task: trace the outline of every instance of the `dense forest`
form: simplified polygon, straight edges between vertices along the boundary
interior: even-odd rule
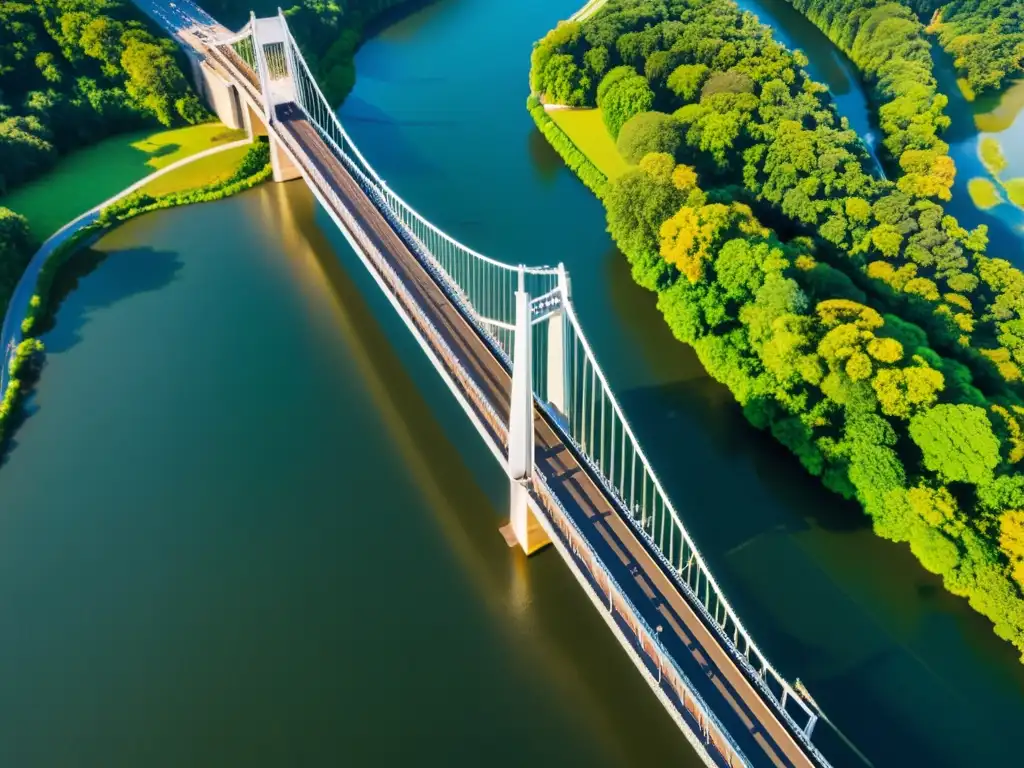
[[[964,76],[971,90],[976,93],[998,88],[1012,75],[1019,74],[1024,70],[1024,4],[1019,0],[954,0],[948,4],[936,3],[938,12],[933,27],[938,34],[942,47],[954,57],[955,65]]]
[[[544,102],[597,107],[620,152],[635,168],[599,186],[593,166],[578,171],[604,200],[610,233],[630,262],[635,281],[658,294],[658,305],[677,338],[693,346],[709,373],[728,386],[753,424],[769,431],[831,490],[861,503],[880,536],[907,543],[923,565],[995,623],[996,632],[1024,650],[1024,479],[1017,466],[1024,457],[1024,405],[1020,400],[1024,346],[1024,273],[987,251],[987,229],[966,230],[943,209],[956,172],[937,133],[944,124],[917,17],[900,7],[859,11],[851,4],[832,17],[889,104],[887,143],[899,179],[878,179],[860,140],[837,115],[825,87],[809,79],[802,54],[786,51],[757,20],[727,0],[611,0],[603,11],[582,24],[563,23],[534,47],[530,85]],[[871,29],[892,32],[886,44],[871,38]],[[585,165],[574,149],[565,152],[574,167]]]
[[[953,57],[955,66],[969,88],[968,97],[999,88],[1012,76],[1024,73],[1024,3],[1018,0],[837,0],[788,0],[828,35],[832,41],[849,54],[855,47],[854,40],[859,34],[877,38],[880,53],[888,47],[892,53],[890,66],[898,68],[908,44],[917,48],[923,21],[928,32],[936,34],[941,47]],[[886,63],[876,58],[868,69],[872,72]],[[917,24],[910,24],[912,10]]]
[[[52,168],[61,154],[119,132],[150,125],[198,122],[208,117],[181,71],[174,42],[154,35],[140,13],[128,0],[5,0],[0,3],[0,194]],[[9,296],[35,248],[25,218],[0,207],[0,307],[6,307]]]
[[[907,148],[932,150],[945,154],[949,147],[939,139],[939,134],[951,124],[943,112],[949,100],[939,92],[933,69],[930,45],[924,25],[909,8],[894,2],[877,3],[872,0],[831,0],[826,3],[815,0],[790,0],[791,4],[824,32],[856,65],[868,85],[880,126],[885,136],[883,143],[890,169]]]
[[[50,167],[60,154],[118,132],[147,125],[198,122],[207,116],[180,69],[176,45],[167,38],[156,37],[129,0],[34,0],[33,2],[0,2],[0,194]]]

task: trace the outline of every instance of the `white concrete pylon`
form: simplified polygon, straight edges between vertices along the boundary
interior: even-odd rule
[[[569,299],[569,280],[564,264],[559,263],[558,271],[560,305],[547,321],[547,399],[551,406],[563,417],[569,419],[567,408],[569,400],[567,387],[566,368],[565,306]]]
[[[533,473],[535,441],[532,375],[532,336],[530,296],[525,289],[525,269],[520,265],[518,289],[515,295],[516,307],[516,326],[514,343],[513,369],[509,421],[508,472],[510,480],[510,524],[516,540],[526,553],[531,554],[550,541],[530,509],[528,485]]]
[[[518,289],[515,294],[516,314],[509,430],[509,452],[508,469],[511,480],[528,480],[532,474],[534,450],[532,372],[532,345],[530,295],[525,289],[525,273],[520,265]]]

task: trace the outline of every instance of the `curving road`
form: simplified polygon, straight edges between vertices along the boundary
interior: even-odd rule
[[[155,179],[205,157],[249,144],[251,140],[247,138],[215,147],[184,158],[156,171],[95,206],[65,225],[47,239],[33,256],[19,280],[7,308],[0,334],[6,360],[0,368],[0,393],[4,392],[8,380],[11,355],[14,349],[22,340],[21,323],[26,316],[31,298],[35,293],[39,272],[53,251],[77,232],[96,221],[103,208],[136,191]]]

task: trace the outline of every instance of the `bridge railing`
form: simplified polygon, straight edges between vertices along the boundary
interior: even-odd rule
[[[725,596],[646,457],[593,352],[570,299],[567,284],[556,267],[526,268],[527,289],[534,297],[558,294],[563,310],[565,409],[558,413],[542,394],[538,400],[580,456],[586,461],[633,526],[730,654],[821,765],[829,764],[810,739],[818,715],[768,661]],[[285,53],[294,78],[298,104],[338,158],[373,199],[399,233],[412,244],[423,262],[431,265],[436,278],[506,361],[511,359],[514,321],[514,292],[520,266],[502,263],[468,248],[426,220],[384,182],[354,144],[323,95],[289,32]]]
[[[459,295],[489,336],[501,349],[506,358],[512,357],[511,334],[515,324],[515,294],[521,265],[507,264],[479,253],[455,239],[428,220],[392,189],[379,175],[348,135],[316,83],[301,52],[289,35],[289,52],[298,104],[338,157],[361,183],[374,192],[387,207],[404,233],[414,239],[425,255],[435,263],[439,276],[451,291]],[[560,273],[558,267],[525,267],[526,289],[532,296],[548,295],[557,290]]]
[[[284,130],[281,135],[310,182],[338,216],[346,220],[346,228],[360,243],[362,252],[372,264],[381,280],[398,299],[407,314],[442,361],[447,371],[487,425],[500,449],[507,445],[508,425],[485,394],[409,291],[387,259],[383,257],[348,212],[348,208],[314,165],[305,160],[303,151]],[[672,702],[681,715],[691,717],[704,737],[704,744],[694,743],[698,751],[705,753],[708,746],[717,752],[715,762],[731,766],[733,754],[745,765],[751,764],[663,644],[658,633],[653,630],[595,553],[588,551],[588,559],[598,564],[598,569],[608,588],[609,611],[614,615],[616,610],[632,624],[640,646],[662,669],[660,686],[673,694],[676,700]],[[586,538],[555,495],[542,473],[537,472],[531,484],[534,500],[547,515],[552,524],[568,526],[576,533],[569,546],[585,546]]]
[[[615,499],[632,526],[703,618],[748,677],[782,716],[822,766],[829,763],[810,740],[818,716],[771,664],[752,638],[721,589],[648,460],[588,342],[571,301],[565,295],[563,319],[566,361],[566,414],[558,413],[548,404],[541,402],[581,458],[590,466],[611,498]]]

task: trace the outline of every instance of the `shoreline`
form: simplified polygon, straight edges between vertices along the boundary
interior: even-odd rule
[[[250,189],[268,179],[272,172],[269,159],[256,171],[246,169],[252,150],[266,145],[249,138],[192,155],[157,171],[75,218],[47,239],[34,255],[19,279],[6,311],[2,330],[5,360],[0,369],[0,447],[0,452],[8,447],[6,430],[9,420],[21,414],[19,407],[25,381],[19,374],[28,362],[45,349],[38,337],[37,321],[51,311],[49,295],[56,272],[83,248],[127,220],[160,209],[216,200]],[[154,197],[141,191],[154,180],[197,161],[218,153],[240,148],[248,144],[252,148],[242,159],[232,177]],[[239,178],[239,174],[248,171],[248,175]]]
[[[0,343],[7,358],[0,368],[0,396],[5,393],[9,380],[9,356],[12,349],[25,338],[20,326],[27,315],[32,296],[35,292],[38,276],[46,262],[58,248],[83,229],[95,223],[103,209],[135,192],[154,180],[193,162],[227,150],[238,148],[253,143],[248,138],[217,146],[189,156],[157,170],[71,220],[46,239],[33,256],[19,279],[7,308],[0,332]]]

